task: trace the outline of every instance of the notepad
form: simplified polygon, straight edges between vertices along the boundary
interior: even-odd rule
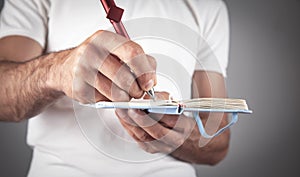
[[[245,100],[241,99],[221,98],[194,98],[196,99],[183,100],[179,101],[173,100],[159,100],[155,101],[151,100],[133,100],[129,102],[100,102],[93,104],[88,104],[84,106],[95,107],[93,108],[110,109],[118,108],[121,109],[141,109],[149,111],[149,112],[167,114],[181,114],[185,111],[190,112],[231,112],[248,113],[252,113],[252,111],[248,109],[248,106]]]
[[[155,100],[157,101],[149,100],[136,100],[134,99],[129,102],[98,102],[94,104],[85,104],[84,106],[92,107],[99,109],[141,109],[151,113],[168,114],[175,115],[179,115],[185,112],[191,112],[198,126],[199,131],[203,137],[208,138],[212,138],[217,136],[230,127],[238,121],[238,113],[242,113],[251,114],[253,110],[249,110],[246,100],[241,99],[223,98],[196,98],[194,99],[182,100],[178,101],[174,100]],[[232,113],[232,118],[228,125],[220,129],[216,132],[214,134],[210,135],[205,131],[204,126],[200,118],[199,112],[217,112]]]

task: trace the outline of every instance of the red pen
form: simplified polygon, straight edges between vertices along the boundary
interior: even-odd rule
[[[115,0],[100,0],[107,15],[108,20],[109,19],[113,26],[117,34],[119,34],[127,38],[127,39],[131,39],[130,38],[121,20],[124,12],[124,9],[117,7],[114,1]],[[154,100],[155,100],[155,96],[154,89],[152,88],[146,93]]]

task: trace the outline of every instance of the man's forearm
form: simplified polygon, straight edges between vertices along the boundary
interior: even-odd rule
[[[42,56],[24,63],[19,63],[3,61],[0,62],[0,120],[5,121],[20,121],[34,116],[41,112],[45,108],[63,95],[63,93],[53,88],[49,84],[49,80],[53,78],[52,75],[54,71],[53,69],[54,65],[54,56],[63,54],[47,54],[49,55]]]
[[[138,98],[142,97],[144,92],[152,88],[157,82],[155,73],[156,67],[156,63],[154,58],[145,54],[141,46],[134,42],[112,32],[99,30],[89,37],[78,46],[71,49],[49,54],[38,58],[34,60],[29,59],[42,54],[43,48],[35,41],[28,38],[17,36],[11,36],[0,39],[0,120],[17,121],[34,116],[40,112],[44,108],[63,95],[82,103],[91,103],[101,101],[127,101],[131,98]],[[6,61],[14,61],[18,62],[30,60],[29,62],[22,63],[3,62]],[[143,67],[140,67],[141,62]],[[25,50],[27,46],[29,49]]]
[[[172,153],[172,156],[181,160],[193,163],[202,164],[208,164],[213,165],[219,162],[224,158],[228,151],[230,135],[229,129],[218,136],[210,140],[199,136],[200,134],[196,125],[190,135],[182,146]],[[223,76],[220,74],[212,72],[198,71],[194,73],[193,80],[193,90],[192,94],[193,98],[206,97],[210,97],[223,98],[227,96],[226,91],[225,82]],[[211,134],[217,131],[216,128],[221,128],[228,124],[227,115],[220,113],[214,113],[208,114],[204,113],[200,115],[207,132]]]

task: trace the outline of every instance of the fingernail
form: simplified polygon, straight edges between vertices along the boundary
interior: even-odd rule
[[[152,80],[150,80],[150,82],[149,80],[145,86],[146,91],[150,90],[154,85],[154,81]]]

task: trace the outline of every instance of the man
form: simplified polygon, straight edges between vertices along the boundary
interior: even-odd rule
[[[118,110],[114,111],[99,110],[98,115],[103,121],[94,128],[91,119],[97,117],[97,115],[77,104],[72,105],[72,100],[82,103],[93,103],[99,101],[128,101],[132,98],[141,98],[145,91],[160,83],[156,74],[157,60],[145,53],[141,45],[106,30],[109,26],[99,1],[93,0],[64,1],[46,0],[7,0],[1,13],[0,30],[0,80],[1,84],[0,95],[0,119],[4,121],[21,121],[30,118],[28,129],[28,143],[33,149],[33,158],[28,176],[168,176],[196,176],[191,163],[214,165],[224,158],[228,150],[229,138],[229,130],[209,142],[201,137],[193,119],[186,115],[178,116],[151,114],[138,110]],[[204,67],[196,66],[188,71],[192,73],[193,87],[187,84],[185,90],[190,90],[193,97],[226,97],[225,80],[228,52],[228,23],[226,7],[221,0],[172,0],[164,1],[154,0],[144,1],[116,1],[120,7],[125,8],[124,20],[148,17],[157,17],[180,22],[196,31],[208,44],[217,59],[218,65],[199,48],[199,60],[203,61]],[[227,122],[225,115],[205,115],[201,115],[204,122],[225,126]],[[186,34],[182,34],[174,29],[168,29],[175,31],[178,36],[184,38]],[[99,142],[90,142],[94,135]],[[164,97],[164,93],[157,93],[158,97]],[[185,61],[181,66],[190,66]],[[169,91],[167,86],[164,91]],[[85,122],[88,126],[84,128]],[[192,65],[197,65],[195,61]]]

